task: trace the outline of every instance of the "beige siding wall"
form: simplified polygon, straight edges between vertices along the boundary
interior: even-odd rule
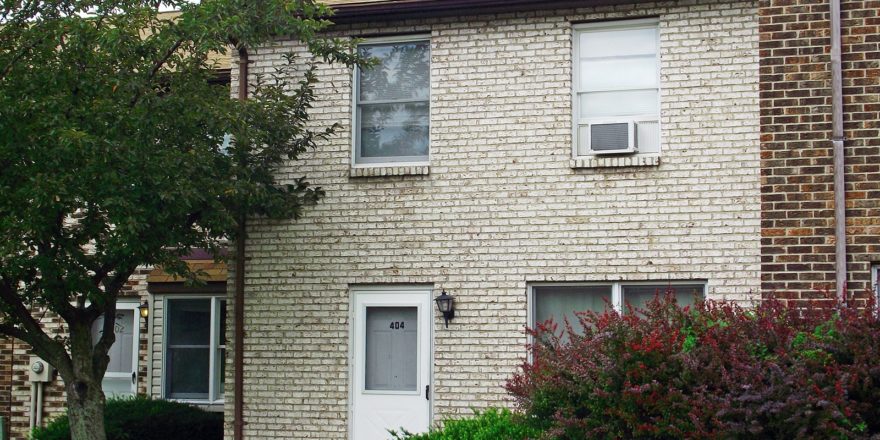
[[[254,222],[248,243],[245,369],[245,432],[249,438],[346,438],[348,419],[350,286],[368,284],[431,284],[456,296],[456,317],[447,330],[436,312],[434,329],[434,418],[470,412],[469,408],[508,404],[503,384],[524,357],[528,283],[554,281],[671,280],[705,279],[710,298],[748,302],[759,290],[759,164],[757,15],[754,2],[668,2],[664,3],[376,24],[337,30],[340,36],[412,33],[431,35],[431,169],[383,169],[357,173],[351,171],[351,72],[343,67],[320,65],[319,99],[312,113],[316,124],[343,123],[344,129],[330,141],[280,172],[285,180],[305,175],[326,190],[327,197],[297,222]],[[660,21],[662,157],[659,165],[590,167],[574,169],[571,159],[571,38],[573,21],[658,16]],[[295,44],[284,42],[252,52],[253,72],[268,73]],[[231,369],[227,369],[227,424],[231,422]]]

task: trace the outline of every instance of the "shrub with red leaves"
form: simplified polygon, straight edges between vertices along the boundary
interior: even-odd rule
[[[672,292],[667,292],[636,312],[577,313],[579,322],[560,326],[547,321],[530,332],[534,342],[530,346],[530,358],[506,385],[529,422],[553,439],[682,438],[880,438],[880,322],[874,302],[858,308],[828,299],[805,307],[768,300],[751,309],[710,301],[679,309]]]

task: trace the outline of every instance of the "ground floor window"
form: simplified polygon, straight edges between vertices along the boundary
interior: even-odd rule
[[[532,326],[550,319],[557,323],[562,324],[566,318],[574,325],[578,322],[574,312],[583,311],[593,311],[600,313],[609,308],[625,313],[627,303],[636,308],[643,308],[658,292],[662,294],[671,288],[674,292],[679,305],[687,305],[695,303],[697,299],[705,297],[705,281],[676,281],[674,282],[633,282],[538,284],[530,286],[531,319],[529,325]]]
[[[880,300],[880,283],[880,263],[874,263],[871,267],[871,288],[874,293],[876,299]]]
[[[165,299],[165,321],[163,390],[165,398],[204,402],[215,402],[222,401],[224,393],[224,374],[226,343],[225,337],[226,301],[221,297],[174,297]]]

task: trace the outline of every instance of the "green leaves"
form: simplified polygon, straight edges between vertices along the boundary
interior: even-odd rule
[[[29,319],[18,306],[45,307],[70,320],[89,323],[113,303],[124,281],[137,266],[159,264],[185,276],[186,267],[179,259],[193,248],[216,249],[236,233],[239,217],[295,218],[324,194],[301,176],[277,181],[278,169],[330,136],[339,125],[315,128],[308,118],[317,79],[312,62],[360,63],[351,42],[321,37],[330,10],[310,0],[205,0],[196,4],[181,0],[162,2],[180,10],[180,14],[158,14],[156,2],[140,0],[63,0],[56,2],[5,2],[0,14],[0,286],[9,286],[0,300],[0,324],[22,330]],[[263,77],[250,76],[251,96],[246,102],[232,98],[228,85],[218,83],[216,55],[269,42],[278,36],[290,37],[312,52],[314,60],[289,59],[286,65]],[[231,139],[226,152],[220,149],[225,135]]]

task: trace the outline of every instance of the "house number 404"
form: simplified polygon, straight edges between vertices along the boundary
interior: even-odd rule
[[[390,324],[389,328],[392,329],[404,329],[405,327],[405,322],[401,321],[392,321]]]

